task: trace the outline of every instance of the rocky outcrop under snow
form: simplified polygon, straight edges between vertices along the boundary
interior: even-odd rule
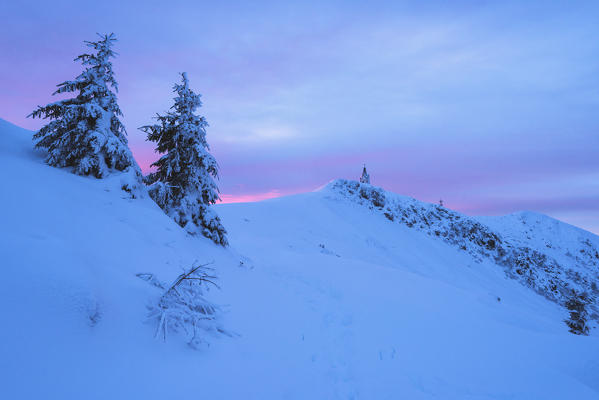
[[[332,196],[337,196],[367,207],[390,221],[424,232],[460,249],[480,261],[484,258],[490,259],[504,270],[507,276],[518,281],[546,298],[564,306],[569,300],[578,298],[584,293],[587,297],[590,318],[599,321],[599,308],[597,304],[599,275],[599,238],[591,233],[541,214],[524,212],[501,217],[470,217],[438,205],[427,203],[386,191],[373,185],[340,179],[331,182],[323,189]]]

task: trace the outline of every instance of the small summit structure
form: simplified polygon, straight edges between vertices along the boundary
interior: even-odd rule
[[[366,169],[366,167],[364,163],[362,175],[359,180],[360,183],[363,183],[370,184],[370,177]]]

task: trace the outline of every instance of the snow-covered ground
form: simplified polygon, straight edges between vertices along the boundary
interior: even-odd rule
[[[392,221],[365,206],[346,199],[329,186],[316,192],[253,203],[217,205],[232,247],[223,249],[202,238],[188,236],[148,198],[131,200],[119,188],[118,178],[105,180],[81,177],[43,164],[42,155],[32,150],[31,133],[0,120],[0,170],[2,219],[0,234],[3,287],[0,293],[0,392],[5,399],[198,399],[599,399],[599,336],[572,336],[563,322],[565,310],[504,273],[490,258],[478,258],[427,232]],[[210,347],[192,351],[181,336],[171,335],[166,343],[153,338],[155,326],[145,321],[147,303],[157,299],[158,290],[135,276],[139,273],[150,272],[167,282],[195,262],[214,262],[221,289],[208,292],[209,299],[224,306],[223,325],[237,336],[209,336]],[[570,242],[579,244],[579,233],[596,245],[597,237],[550,219],[552,228],[533,229],[544,216],[524,214],[514,216],[477,219],[514,242],[549,241],[557,259]]]

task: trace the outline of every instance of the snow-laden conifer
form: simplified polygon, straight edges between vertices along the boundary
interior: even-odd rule
[[[162,154],[161,158],[151,165],[156,167],[156,172],[149,174],[146,178],[151,196],[164,211],[191,234],[200,233],[223,246],[227,245],[226,232],[219,218],[210,206],[219,200],[218,189],[215,180],[218,176],[218,164],[210,153],[206,137],[206,129],[208,125],[204,117],[198,116],[195,112],[202,104],[199,94],[194,93],[190,88],[186,73],[181,73],[181,84],[174,84],[174,91],[177,95],[171,108],[165,115],[156,115],[157,124],[139,128],[146,133],[148,140],[156,143],[156,151]]]
[[[129,191],[141,181],[141,173],[128,147],[125,128],[119,118],[122,114],[115,93],[119,90],[114,76],[111,59],[117,55],[112,49],[117,37],[113,34],[100,35],[100,40],[83,42],[94,51],[79,56],[74,60],[81,62],[84,68],[83,72],[73,80],[62,82],[53,94],[76,93],[75,97],[40,106],[28,116],[35,118],[46,118],[51,120],[34,135],[35,147],[47,150],[47,164],[59,167],[72,167],[74,172],[81,175],[92,175],[99,179],[105,177],[113,171],[123,171],[128,173],[132,179],[122,188]]]

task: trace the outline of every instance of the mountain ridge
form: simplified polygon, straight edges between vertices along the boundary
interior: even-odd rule
[[[599,293],[597,286],[599,279],[599,237],[594,234],[539,213],[519,212],[507,216],[491,217],[470,217],[439,205],[422,202],[412,198],[395,194],[370,185],[348,180],[339,179],[331,182],[322,191],[336,194],[376,211],[392,222],[398,222],[411,228],[423,230],[429,235],[437,237],[469,253],[476,259],[481,256],[489,258],[504,268],[507,276],[521,282],[545,297],[562,305],[582,293],[591,294],[591,317],[595,320],[599,320],[599,309],[595,301]],[[552,232],[551,226],[568,233],[559,238],[570,246],[565,247],[552,241],[547,241],[536,237],[542,232]],[[537,229],[530,228],[518,237],[514,233],[532,218],[536,219]]]

